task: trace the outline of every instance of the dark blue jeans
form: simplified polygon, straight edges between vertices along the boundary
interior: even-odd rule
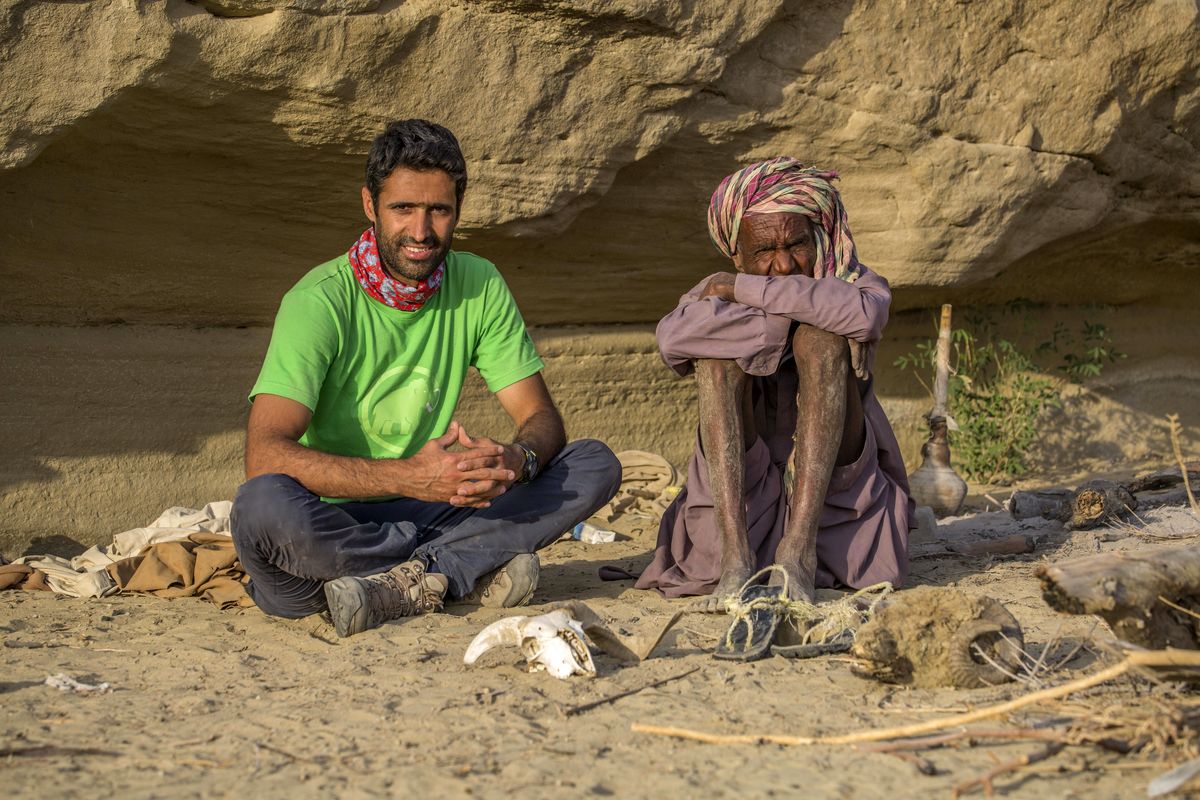
[[[534,553],[595,512],[614,495],[620,484],[621,466],[607,446],[595,439],[570,442],[529,484],[515,484],[483,510],[408,499],[377,502],[326,503],[286,474],[268,474],[255,477],[240,486],[231,512],[232,537],[241,562],[250,577],[249,594],[265,613],[295,619],[325,610],[324,582],[342,576],[364,576],[383,572],[409,559],[420,558],[449,580],[449,597],[460,598],[471,591],[478,578],[522,553]]]

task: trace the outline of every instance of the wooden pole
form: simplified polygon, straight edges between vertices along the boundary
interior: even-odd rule
[[[951,304],[942,304],[939,331],[936,348],[936,355],[934,391],[934,406],[930,413],[930,419],[945,418],[947,414],[949,365],[951,341],[951,328],[952,308]]]

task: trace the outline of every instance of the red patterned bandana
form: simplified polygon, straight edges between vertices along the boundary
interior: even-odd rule
[[[355,277],[366,293],[375,300],[395,309],[406,311],[415,311],[421,308],[425,302],[437,292],[443,280],[445,265],[444,260],[429,277],[414,286],[396,280],[387,275],[379,258],[375,233],[373,227],[367,229],[351,247],[348,255]]]

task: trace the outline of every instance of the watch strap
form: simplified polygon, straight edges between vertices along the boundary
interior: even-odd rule
[[[523,451],[524,457],[524,463],[521,475],[516,482],[523,483],[527,483],[533,480],[537,476],[539,468],[539,462],[536,452],[522,443],[516,442],[517,446]]]

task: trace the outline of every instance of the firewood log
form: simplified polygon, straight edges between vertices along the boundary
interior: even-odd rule
[[[1167,603],[1194,611],[1200,608],[1200,544],[1137,553],[1125,552],[1096,555],[1038,567],[1035,573],[1041,582],[1044,600],[1054,609],[1071,614],[1094,614],[1105,620],[1119,639],[1150,649],[1169,647],[1200,650],[1200,619],[1173,607]]]
[[[1010,513],[1018,520],[1038,516],[1063,522],[1070,529],[1087,529],[1097,527],[1107,522],[1120,519],[1138,507],[1138,499],[1123,485],[1108,480],[1092,480],[1073,490],[1054,490],[1030,492],[1015,492],[1009,502]]]

